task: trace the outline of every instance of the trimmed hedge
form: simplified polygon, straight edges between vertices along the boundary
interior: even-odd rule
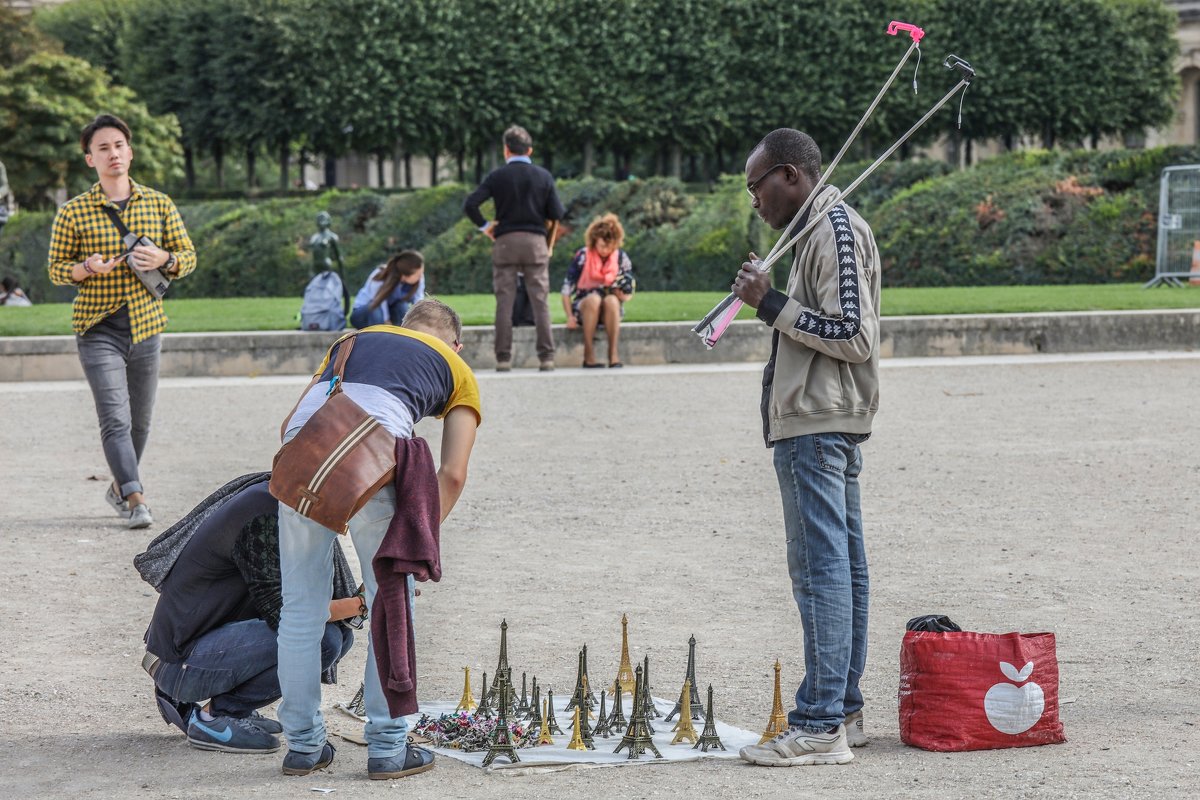
[[[885,286],[916,286],[1095,283],[1143,280],[1152,275],[1159,172],[1170,163],[1200,163],[1200,148],[1161,148],[1153,150],[1093,152],[1028,151],[1000,156],[958,172],[939,162],[923,160],[885,163],[850,199],[873,224],[883,257]],[[462,215],[461,206],[469,187],[452,184],[407,193],[333,192],[250,201],[225,200],[182,203],[180,210],[201,256],[198,270],[171,290],[176,297],[300,296],[313,271],[306,246],[318,212],[328,211],[341,241],[351,293],[357,290],[373,268],[396,250],[413,246],[426,254],[430,292],[449,294],[491,292],[490,244]],[[693,192],[673,179],[616,182],[591,178],[558,183],[571,231],[558,245],[551,263],[552,281],[560,281],[590,219],[609,210],[620,215],[641,289],[703,291],[724,289],[749,251],[765,254],[775,237],[750,209],[741,175],[723,177],[706,192]],[[52,214],[21,212],[0,232],[0,274],[14,274],[36,302],[70,300],[74,290],[50,285],[44,268]],[[833,183],[844,187],[867,165],[863,162],[840,166]]]
[[[1153,151],[1073,152],[1024,151],[993,158],[967,170],[917,183],[883,203],[871,217],[883,259],[885,286],[1028,285],[1144,281],[1153,275],[1158,175],[1164,165],[1193,161],[1198,154],[1194,149],[1170,148]]]

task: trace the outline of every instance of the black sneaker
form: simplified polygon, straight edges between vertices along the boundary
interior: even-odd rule
[[[427,749],[416,746],[410,743],[403,754],[393,757],[378,757],[368,758],[368,775],[371,780],[384,780],[400,778],[428,771],[434,767],[435,757],[433,753]]]
[[[330,743],[326,742],[320,751],[309,753],[304,753],[292,750],[288,751],[284,758],[282,769],[283,775],[298,776],[304,776],[329,766],[334,758],[335,749]]]
[[[203,721],[197,711],[192,716],[188,724],[187,735],[189,744],[197,749],[234,753],[269,753],[277,751],[281,745],[278,738],[255,727],[249,720],[225,716],[217,716],[211,721]]]
[[[176,701],[160,689],[155,686],[155,700],[160,714],[165,722],[178,728],[186,735],[188,731],[188,724],[192,716],[199,708],[196,704]]]
[[[278,721],[265,717],[256,710],[252,712],[247,720],[256,727],[269,734],[279,734],[283,732],[283,727]]]

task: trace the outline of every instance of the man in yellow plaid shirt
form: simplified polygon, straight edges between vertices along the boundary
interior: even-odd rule
[[[133,155],[129,126],[114,115],[100,114],[82,130],[81,143],[87,165],[97,170],[98,181],[89,191],[72,199],[59,209],[53,224],[48,267],[50,280],[57,285],[74,285],[79,290],[73,305],[73,321],[80,361],[91,388],[97,410],[104,452],[114,480],[105,497],[131,529],[148,527],[153,521],[138,469],[149,433],[157,383],[162,332],[167,322],[161,298],[151,292],[132,270],[147,272],[161,268],[172,279],[186,275],[196,267],[195,250],[176,207],[167,195],[133,182],[128,174]],[[121,235],[105,208],[114,208],[130,232],[153,241],[126,252]]]

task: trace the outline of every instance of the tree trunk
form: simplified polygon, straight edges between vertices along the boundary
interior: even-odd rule
[[[247,145],[246,150],[246,172],[247,170],[246,184],[248,189],[253,189],[257,188],[256,168],[256,148],[252,145]]]
[[[688,156],[688,181],[694,181],[698,180],[697,176],[698,172],[697,156],[693,153]]]
[[[403,147],[398,144],[393,148],[392,159],[392,186],[397,188],[401,187],[404,181],[402,176],[403,166],[404,151]]]
[[[327,156],[324,160],[324,177],[326,188],[334,188],[337,184],[337,166],[335,158]]]
[[[279,145],[280,189],[286,192],[289,188],[289,172],[290,148],[288,142],[284,142]]]
[[[475,159],[474,172],[475,184],[477,185],[483,180],[484,158],[483,148],[477,146],[475,152]]]
[[[589,135],[585,140],[583,150],[582,177],[591,177],[594,169],[594,139]],[[614,160],[614,177],[615,175],[615,158]]]
[[[185,180],[188,191],[194,190],[196,174],[195,176],[194,154],[193,149],[189,146],[184,146],[184,153]]]
[[[376,153],[377,162],[376,166],[377,168],[377,184],[378,188],[386,188],[385,169],[385,163],[387,155],[385,151],[381,150]]]
[[[405,181],[406,188],[411,189],[413,188],[412,172],[412,158],[409,152],[405,151],[403,158],[404,163]]]
[[[1004,147],[1007,152],[1011,152],[1014,150],[1015,142],[1015,136],[1011,133],[1006,133],[1002,138]]]
[[[430,186],[433,187],[438,186],[438,155],[435,150],[430,156]]]
[[[465,183],[465,149],[461,148],[457,152],[457,181],[460,183]]]
[[[1042,142],[1043,148],[1048,150],[1053,148],[1055,144],[1055,134],[1050,123],[1046,122],[1043,126],[1042,137]]]
[[[725,173],[724,151],[719,145],[714,148],[714,160],[713,164],[715,169],[715,175],[710,177],[716,178]]]
[[[666,146],[660,145],[657,149],[655,156],[655,161],[654,172],[655,176],[660,176],[666,173]]]
[[[553,173],[554,153],[551,148],[547,148],[543,154],[542,161],[544,168]]]
[[[682,179],[682,152],[681,145],[674,141],[670,146],[669,154],[670,172],[670,176],[677,179]]]
[[[973,162],[973,138],[967,137],[965,144],[965,165],[969,167]]]
[[[213,154],[215,166],[215,173],[217,186],[220,190],[224,188],[224,150],[223,143],[219,141],[213,145]]]

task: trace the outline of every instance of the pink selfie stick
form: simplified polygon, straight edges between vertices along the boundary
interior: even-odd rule
[[[886,33],[893,36],[898,35],[901,31],[908,32],[913,42],[919,44],[925,33],[923,29],[912,24],[894,20],[889,23]]]

